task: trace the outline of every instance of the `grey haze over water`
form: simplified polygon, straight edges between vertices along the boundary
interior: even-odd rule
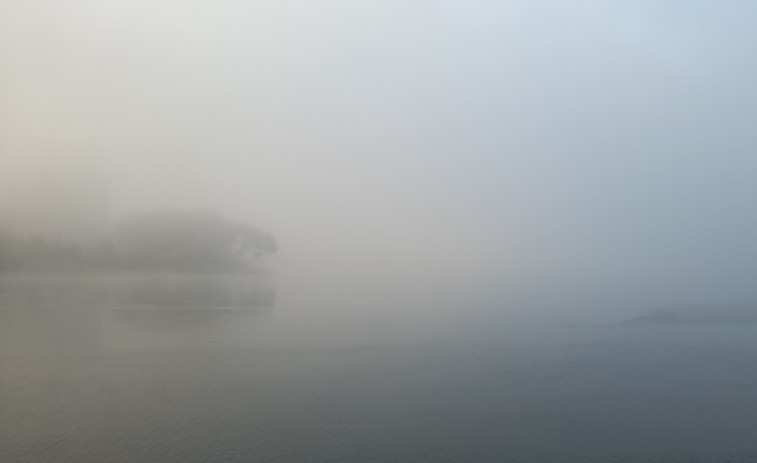
[[[3,0],[1,7],[0,168],[4,217],[11,219],[40,197],[39,187],[63,176],[97,177],[111,215],[151,207],[208,208],[257,224],[277,236],[283,245],[277,265],[291,273],[388,274],[486,276],[582,276],[723,278],[754,273],[754,136],[751,122],[755,117],[754,4],[742,1],[531,1],[413,2],[283,1],[227,2]]]
[[[441,462],[756,462],[757,327],[755,166],[757,3],[733,0],[416,1],[258,0],[253,2],[148,0],[0,0],[0,246],[17,246],[21,272],[0,274],[0,462]],[[245,274],[200,273],[245,269],[246,265],[186,266],[184,274],[158,273],[162,264],[175,264],[171,239],[150,268],[117,248],[120,219],[142,211],[158,211],[156,225],[203,217],[198,230],[222,231],[208,255],[228,265],[244,253],[235,235],[276,237]],[[175,249],[195,251],[191,238]]]

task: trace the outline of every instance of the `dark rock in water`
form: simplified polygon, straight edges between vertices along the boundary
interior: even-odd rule
[[[632,318],[623,322],[624,325],[692,325],[715,324],[757,324],[757,304],[695,304],[690,305],[679,305],[660,308],[654,310],[648,315]]]

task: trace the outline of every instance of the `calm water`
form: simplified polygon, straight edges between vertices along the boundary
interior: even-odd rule
[[[657,304],[680,302],[680,296],[654,294],[519,290],[483,285],[348,285],[328,288],[276,282],[270,277],[73,277],[9,276],[0,278],[0,462],[461,462],[757,462],[757,326],[750,323],[622,324]]]

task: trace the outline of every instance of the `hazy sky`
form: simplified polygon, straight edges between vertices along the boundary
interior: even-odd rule
[[[254,223],[278,236],[283,267],[420,273],[529,275],[602,274],[633,275],[720,274],[757,271],[756,89],[757,2],[729,0],[497,0],[438,1],[268,0],[0,0],[0,179],[7,202],[14,202],[19,188],[44,181],[49,172],[80,169],[107,172],[111,204],[116,212],[159,206],[216,208]]]

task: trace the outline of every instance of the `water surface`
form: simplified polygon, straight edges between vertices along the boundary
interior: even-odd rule
[[[716,462],[757,461],[757,329],[751,324],[624,324],[655,304],[676,301],[641,295],[511,289],[505,286],[431,284],[390,288],[379,283],[325,288],[289,285],[266,275],[236,277],[155,275],[151,276],[7,276],[0,278],[0,462],[33,462],[441,462],[445,461],[520,462]]]

